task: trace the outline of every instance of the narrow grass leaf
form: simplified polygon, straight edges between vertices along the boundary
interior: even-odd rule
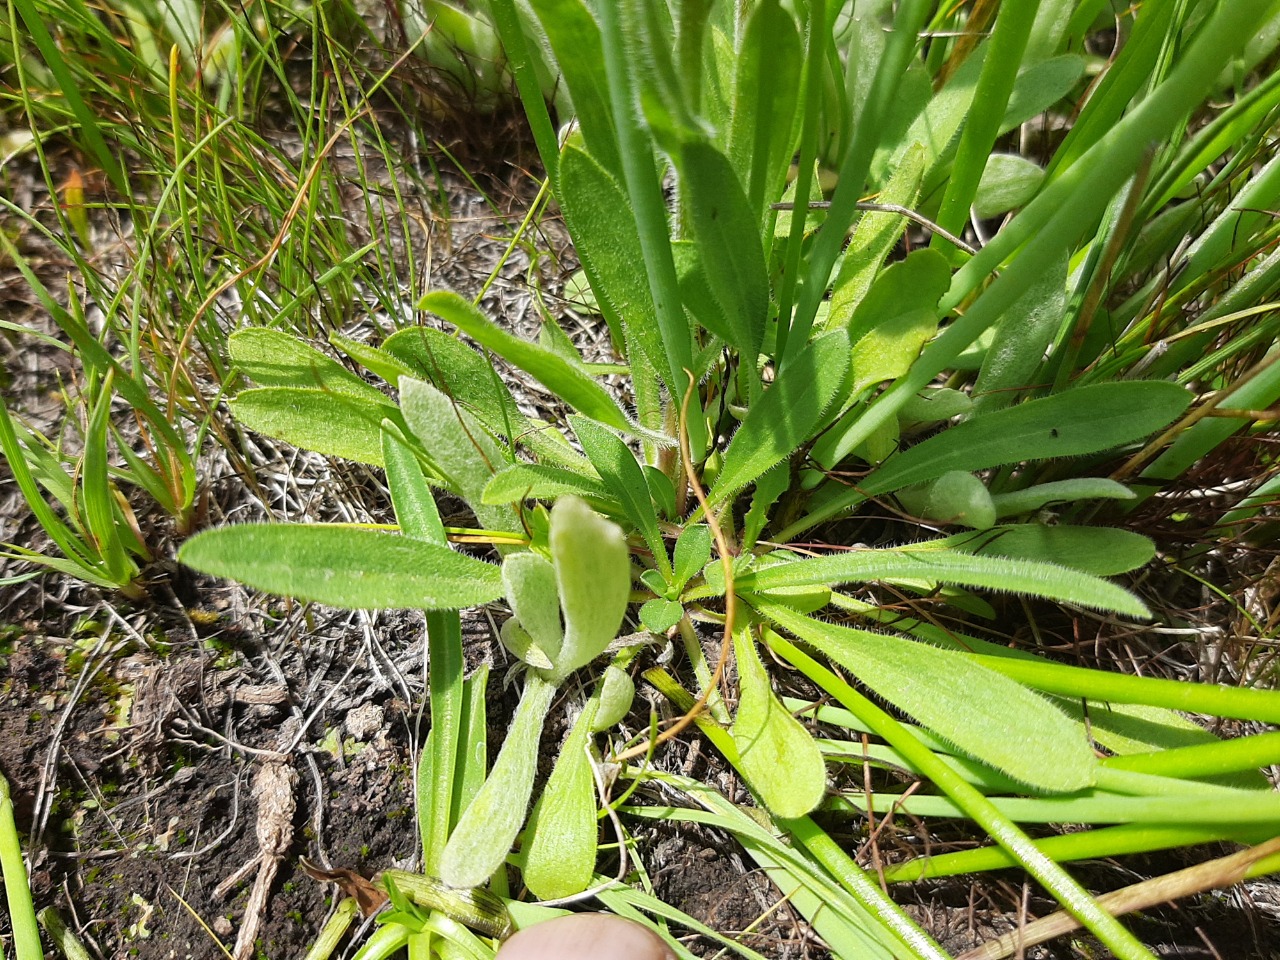
[[[593,697],[587,704],[575,723],[557,759],[541,796],[535,805],[525,832],[523,879],[535,896],[543,900],[558,899],[580,893],[591,884],[597,858],[598,830],[596,789],[587,747],[597,703]]]
[[[607,391],[578,368],[554,353],[509,334],[486,317],[468,301],[450,291],[436,291],[423,297],[417,307],[435,313],[465,332],[475,340],[531,375],[567,403],[582,413],[620,431],[635,433],[637,428],[630,423]]]
[[[821,623],[774,602],[753,603],[761,613],[795,636],[817,648],[874,691],[971,756],[1036,789],[1051,793],[1065,793],[1088,788],[1096,778],[1097,759],[1078,725],[1041,696],[987,668],[971,672],[960,666],[965,657],[899,637]]]
[[[736,632],[734,644],[739,675],[740,697],[737,713],[731,732],[739,755],[739,767],[772,814],[787,819],[800,817],[815,808],[822,799],[826,787],[825,766],[818,744],[782,704],[771,689],[768,676],[749,629]]]
[[[975,471],[1009,463],[1082,455],[1109,450],[1142,438],[1171,422],[1188,407],[1193,395],[1176,384],[1159,381],[1132,381],[1089,385],[966,421],[900,453],[859,484],[863,493],[873,496],[938,477],[951,470]]]
[[[773,383],[751,407],[725,452],[724,465],[712,488],[709,499],[714,503],[721,503],[769,469],[794,453],[811,438],[848,379],[849,339],[844,330],[837,330],[816,339],[790,361],[783,375]]]
[[[912,579],[1017,593],[1145,618],[1149,614],[1145,606],[1125,589],[1085,573],[1057,565],[989,556],[973,556],[937,546],[937,541],[903,548],[855,550],[760,568],[738,576],[737,590],[756,593],[774,588],[897,579]]]
[[[457,609],[482,604],[498,598],[502,591],[500,568],[453,551],[450,547],[371,530],[345,526],[309,524],[242,524],[206,531],[188,540],[179,551],[179,561],[204,573],[236,579],[263,591],[352,609]]]

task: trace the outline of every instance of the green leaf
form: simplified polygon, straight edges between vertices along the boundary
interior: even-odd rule
[[[645,539],[659,570],[666,578],[671,579],[671,566],[666,546],[658,524],[658,518],[644,472],[631,449],[618,437],[599,425],[585,418],[570,416],[570,423],[583,448],[614,500],[620,503],[627,518]]]
[[[525,689],[504,743],[489,775],[460,819],[442,855],[440,870],[445,883],[454,888],[469,888],[484,885],[503,863],[525,819],[537,769],[539,743],[545,718],[557,687],[531,672],[526,677]]]
[[[802,816],[816,807],[824,795],[826,786],[825,765],[817,743],[775,696],[749,630],[740,630],[734,638],[740,685],[740,698],[732,735],[739,754],[741,772],[772,814],[789,819]]]
[[[973,199],[972,212],[978,219],[990,219],[1026,205],[1034,196],[1044,179],[1044,171],[1035,163],[1015,154],[993,154],[988,159]]]
[[[1072,504],[1091,499],[1126,500],[1136,500],[1136,494],[1127,487],[1108,478],[1092,477],[1081,477],[1044,483],[1022,489],[993,495],[998,515],[1003,517],[1036,511],[1052,504]]]
[[[592,721],[591,728],[593,732],[603,731],[620,722],[630,710],[634,700],[635,685],[629,674],[615,663],[608,666],[599,686],[599,703]]]
[[[471,411],[494,433],[512,439],[511,432],[518,432],[525,422],[508,390],[489,359],[451,334],[428,327],[411,327],[397,332],[385,341],[382,350],[412,370],[413,375],[429,381],[438,389]]]
[[[482,495],[492,476],[512,460],[509,450],[497,443],[478,420],[429,383],[406,376],[400,380],[401,408],[405,422],[424,447],[430,460],[470,506],[483,526],[498,530],[520,530],[519,517],[510,505],[485,505]]]
[[[398,524],[405,535],[440,544],[447,543],[445,531],[430,487],[422,471],[414,450],[399,428],[391,420],[383,420],[382,425],[382,444],[388,487]]]
[[[837,325],[852,314],[853,309],[860,303],[910,222],[900,214],[866,211],[859,220],[840,261],[834,282],[827,323]],[[914,143],[896,167],[891,178],[877,197],[877,203],[911,207],[916,201],[924,171],[924,147]]]
[[[681,588],[709,562],[711,557],[712,537],[709,527],[704,524],[692,524],[685,527],[678,537],[674,552],[674,578],[677,588]]]
[[[449,291],[437,291],[426,295],[419,301],[418,308],[435,313],[461,329],[475,340],[531,375],[565,402],[587,416],[620,431],[636,434],[637,428],[629,422],[607,391],[579,369],[556,354],[507,333],[487,318],[467,300]]]
[[[813,341],[789,362],[783,376],[777,379],[751,407],[725,452],[724,465],[713,486],[709,499],[714,504],[722,503],[771,467],[794,454],[811,438],[848,378],[849,338],[843,330],[836,330]]]
[[[376,404],[390,402],[378,389],[344,367],[335,360],[293,336],[280,331],[262,328],[252,328],[235,332],[227,341],[232,360],[240,371],[260,386],[312,388],[341,394]]]
[[[239,423],[262,434],[290,443],[301,448],[376,466],[382,466],[381,423],[385,417],[399,423],[400,413],[385,397],[382,403],[373,403],[344,394],[304,388],[266,387],[243,391],[230,401],[231,411]]]
[[[446,546],[366,529],[335,525],[243,524],[206,531],[188,540],[179,551],[179,561],[204,573],[236,579],[264,591],[340,607],[363,609],[458,609],[489,602],[502,595],[500,568],[455,552]]]
[[[769,286],[758,215],[750,208],[744,190],[727,158],[708,142],[684,142],[675,158],[684,207],[699,253],[698,257],[716,310],[699,317],[707,328],[737,349],[745,359],[755,358],[761,351],[768,311]]]
[[[779,587],[911,579],[1024,594],[1099,609],[1110,610],[1136,617],[1146,617],[1150,613],[1136,597],[1114,584],[1075,570],[1044,563],[957,553],[935,541],[902,548],[855,550],[755,569],[738,576],[736,584],[738,591],[754,593]]]
[[[678,622],[684,614],[683,605],[677,601],[669,600],[660,597],[644,602],[639,612],[641,622],[645,629],[658,634],[664,633]]]
[[[565,628],[564,640],[558,655],[554,656],[556,678],[562,678],[599,656],[616,636],[629,602],[631,580],[629,555],[622,531],[617,525],[601,517],[579,499],[570,496],[559,499],[551,511],[550,546]]]
[[[898,637],[821,623],[774,603],[758,603],[760,612],[852,673],[862,683],[967,754],[1042,792],[1067,793],[1088,788],[1095,780],[1098,764],[1092,748],[1078,725],[1040,695],[988,668],[969,669],[980,665],[961,655]]]
[[[1021,71],[1016,79],[1001,125],[1001,134],[1037,116],[1069,94],[1083,75],[1088,63],[1085,57],[1073,54],[1067,54],[1036,63]]]
[[[1131,381],[1090,385],[1024,403],[961,423],[895,456],[859,485],[869,497],[893,491],[907,485],[933,479],[951,470],[975,471],[1010,463],[1081,455],[1109,450],[1144,437],[1166,425],[1186,409],[1193,396],[1175,383]]]
[[[527,665],[538,670],[551,670],[554,665],[547,653],[537,644],[516,618],[512,617],[503,623],[499,632],[499,639],[508,652]]]
[[[848,335],[853,347],[853,394],[868,385],[902,376],[919,354],[921,346],[936,333],[938,321],[938,301],[948,288],[950,281],[950,270],[944,256],[935,250],[926,248],[912,253],[904,260],[890,266],[879,275],[851,315],[848,326]]]
[[[560,162],[560,202],[579,258],[603,314],[613,327],[620,328],[627,345],[628,358],[634,362],[633,352],[638,349],[644,354],[652,368],[661,371],[666,369],[666,357],[659,332],[639,235],[627,195],[617,180],[592,156],[571,142],[564,147]]]
[[[508,504],[528,498],[539,499],[553,499],[565,494],[571,494],[603,501],[611,499],[610,492],[600,480],[565,469],[541,464],[518,462],[500,470],[491,477],[483,491],[482,502],[490,504]]]
[[[987,414],[1012,405],[1021,394],[1034,386],[1037,373],[1043,366],[1045,354],[1060,328],[1066,307],[1068,259],[1065,252],[1036,279],[990,330],[990,341],[972,392],[974,413]]]
[[[564,638],[554,566],[536,553],[512,553],[503,560],[502,575],[506,597],[516,619],[535,645],[549,657],[554,658],[559,654]]]
[[[919,486],[906,488],[897,492],[898,499],[908,511],[918,516],[944,524],[959,524],[983,531],[994,525],[996,517],[996,510],[991,496],[983,482],[973,474],[958,470],[949,472],[934,480]]]
[[[1058,564],[1098,576],[1113,576],[1142,567],[1155,556],[1155,546],[1150,539],[1134,532],[1111,528],[1025,523],[993,527],[980,533],[959,534],[937,542],[949,548],[968,553]]]
[[[780,195],[787,169],[793,155],[800,108],[800,78],[802,46],[798,27],[794,18],[777,0],[766,0],[755,5],[747,16],[741,48],[737,56],[733,78],[732,100],[727,153],[746,186],[749,206],[760,217],[767,215],[766,204],[774,197]]]
[[[375,347],[332,332],[329,336],[329,342],[353,360],[392,386],[397,384],[400,376],[415,376],[415,370],[383,348]]]
[[[598,832],[596,787],[587,750],[597,702],[593,697],[577,719],[554,766],[543,793],[535,806],[525,833],[526,841],[522,876],[531,891],[541,900],[556,899],[580,893],[592,883],[597,855]]]

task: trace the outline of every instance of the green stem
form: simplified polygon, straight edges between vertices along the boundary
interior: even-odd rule
[[[12,934],[17,960],[42,960],[43,956],[36,916],[16,825],[8,780],[0,773],[0,878],[5,890]]]

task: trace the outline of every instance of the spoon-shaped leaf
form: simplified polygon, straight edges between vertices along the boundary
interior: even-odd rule
[[[740,684],[740,700],[732,734],[739,753],[742,772],[769,810],[777,816],[790,819],[802,816],[818,806],[826,789],[825,765],[817,743],[776,697],[770,687],[768,676],[749,631],[741,630],[734,637]]]

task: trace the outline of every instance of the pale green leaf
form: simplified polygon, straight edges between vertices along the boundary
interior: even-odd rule
[[[361,609],[458,609],[493,601],[503,593],[499,567],[458,553],[446,546],[397,535],[355,527],[313,524],[243,524],[206,531],[188,540],[179,551],[179,561],[201,572],[238,580],[263,591],[341,607]]]
[[[861,683],[970,756],[1035,789],[1051,793],[1075,792],[1093,785],[1098,762],[1083,729],[1042,696],[1013,681],[958,654],[899,637],[817,622],[776,603],[759,603],[760,612],[843,667]]]
[[[528,673],[523,694],[510,728],[489,775],[461,817],[442,855],[440,870],[444,883],[457,889],[482,886],[503,863],[525,820],[536,774],[542,727],[557,687],[534,673]]]
[[[535,806],[525,833],[526,840],[522,877],[538,899],[557,899],[580,893],[591,884],[596,862],[598,835],[596,787],[587,750],[589,736],[596,710],[596,701],[592,699],[577,719],[554,766],[541,797]]]
[[[548,561],[535,553],[526,552],[509,554],[502,563],[502,576],[506,597],[516,620],[532,639],[533,643],[549,657],[554,658],[559,654],[564,637],[554,566]]]
[[[558,655],[553,657],[556,676],[562,678],[600,655],[617,634],[629,601],[631,580],[629,555],[622,531],[617,525],[601,517],[579,499],[569,496],[559,499],[551,510],[550,547],[565,628],[564,640]]]
[[[497,530],[521,530],[517,513],[510,505],[485,505],[483,498],[485,487],[495,473],[511,462],[511,452],[495,441],[479,420],[429,383],[406,376],[400,380],[401,408],[405,422],[424,447],[430,460],[470,506],[483,526]]]
[[[732,733],[739,754],[741,772],[771,813],[788,819],[802,816],[812,810],[822,799],[826,786],[825,765],[817,743],[776,697],[770,687],[768,676],[749,631],[743,630],[735,634],[734,643],[739,675],[740,698]]]
[[[599,703],[594,716],[591,727],[593,731],[603,731],[613,726],[622,720],[630,710],[634,700],[635,690],[634,682],[626,671],[615,664],[609,664],[599,685]]]
[[[998,515],[1002,517],[1032,512],[1054,504],[1072,504],[1091,499],[1124,500],[1135,500],[1137,495],[1127,487],[1108,478],[1094,477],[1081,477],[1039,484],[1019,490],[993,495]]]
[[[897,496],[901,504],[914,515],[944,524],[956,524],[984,530],[994,525],[996,518],[996,510],[991,496],[983,482],[971,473],[953,470],[930,482],[898,491]]]

